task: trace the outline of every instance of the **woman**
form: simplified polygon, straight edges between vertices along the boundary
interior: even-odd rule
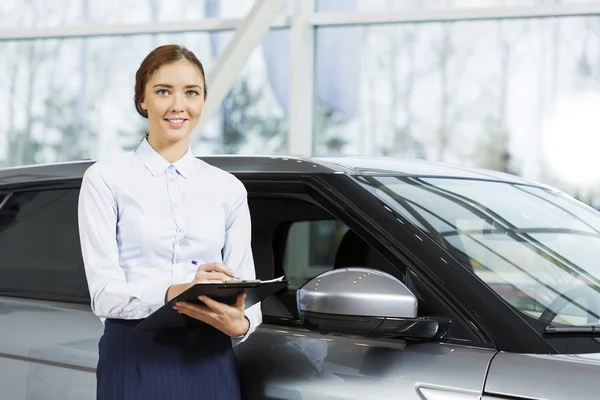
[[[105,323],[104,333],[100,341],[97,374],[97,399],[240,399],[236,360],[231,346],[246,339],[261,322],[260,305],[245,310],[243,294],[232,307],[203,297],[204,306],[178,302],[174,308],[183,315],[203,322],[187,328],[156,331],[134,330],[134,325],[196,282],[230,280],[233,275],[252,280],[255,274],[250,243],[251,233],[250,218],[245,187],[232,175],[196,159],[189,148],[190,133],[199,120],[207,93],[203,66],[191,51],[176,45],[157,47],[145,58],[136,74],[135,105],[139,114],[148,120],[148,134],[135,151],[113,159],[97,162],[86,171],[82,184],[78,210],[82,251],[93,311]]]

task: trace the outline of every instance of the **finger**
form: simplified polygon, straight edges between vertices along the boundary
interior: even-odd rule
[[[200,312],[204,312],[203,313],[212,311],[206,305],[200,304],[195,304],[188,302],[183,301],[179,301],[173,305],[173,308],[178,309],[182,309]]]
[[[222,278],[232,279],[231,278],[231,277],[223,272],[217,271],[197,271],[196,276],[199,277],[212,277],[217,279]]]
[[[198,296],[199,300],[203,302],[208,308],[215,312],[223,314],[227,312],[229,307],[229,306],[223,303],[217,301],[209,297],[205,296]]]
[[[172,307],[178,312],[203,321],[205,322],[214,320],[217,318],[217,314],[209,308],[203,305],[198,305],[186,302],[178,302]]]
[[[223,282],[231,281],[232,279],[233,278],[221,272],[211,272],[201,271],[196,274],[195,281],[198,282],[214,281]]]
[[[179,314],[186,315],[192,318],[206,323],[210,325],[214,325],[217,320],[215,315],[211,312],[203,312],[196,310],[184,308],[181,308],[176,310]]]
[[[224,264],[219,262],[215,262],[215,270],[219,271],[229,276],[233,277],[233,275],[234,275],[232,270]]]
[[[242,294],[238,295],[236,302],[233,306],[239,309],[241,308],[242,310],[245,309],[245,304],[246,294],[244,293],[240,293]]]
[[[225,265],[223,263],[217,262],[213,262],[211,263],[203,264],[198,268],[198,272],[203,271],[209,272],[214,271],[221,272],[227,275],[232,276],[233,276],[233,272]]]
[[[222,272],[211,272],[210,275],[211,279],[214,279],[223,281],[227,282],[232,280],[232,277]]]

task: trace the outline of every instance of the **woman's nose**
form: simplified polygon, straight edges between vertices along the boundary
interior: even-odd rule
[[[182,99],[180,94],[175,94],[172,98],[173,100],[171,106],[171,111],[174,112],[179,112],[184,111],[184,103]]]

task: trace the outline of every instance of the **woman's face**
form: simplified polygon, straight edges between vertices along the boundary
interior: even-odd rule
[[[141,107],[148,112],[150,138],[162,142],[177,142],[188,139],[190,133],[199,120],[204,104],[204,80],[198,68],[186,60],[176,62],[164,65],[157,70],[150,78],[146,85]]]

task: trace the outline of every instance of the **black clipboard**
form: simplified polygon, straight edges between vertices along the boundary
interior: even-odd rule
[[[257,281],[248,281],[217,283],[200,283],[193,286],[170,301],[135,326],[135,329],[144,329],[148,330],[174,328],[183,328],[191,326],[196,326],[205,325],[204,323],[179,313],[173,309],[173,305],[179,301],[185,301],[198,304],[203,304],[197,297],[204,295],[216,300],[230,305],[235,303],[239,294],[246,292],[246,309],[264,300],[269,296],[288,286],[288,280],[278,280],[265,282]]]

